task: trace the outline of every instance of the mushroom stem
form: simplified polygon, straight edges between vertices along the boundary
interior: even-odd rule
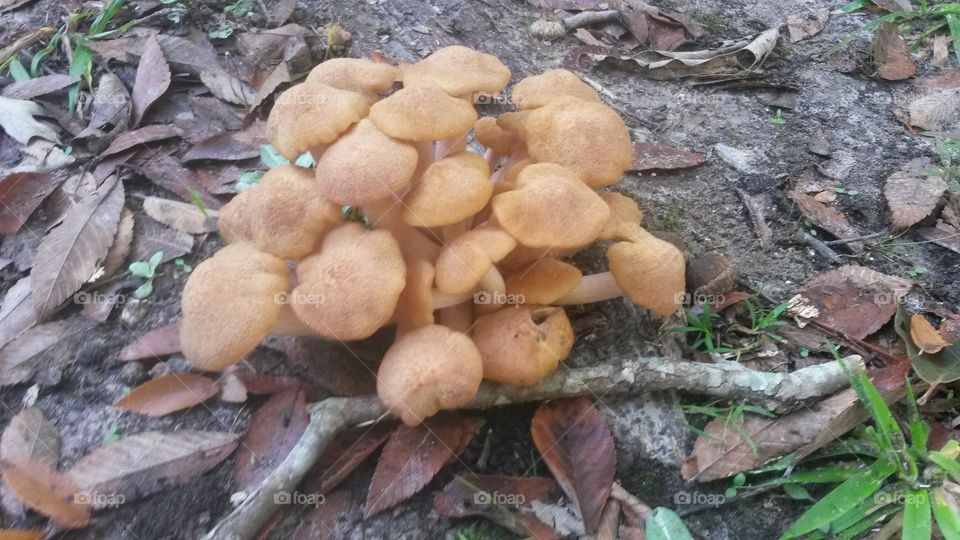
[[[457,332],[467,333],[470,329],[473,323],[473,302],[471,296],[471,300],[462,302],[458,304],[440,310],[439,315],[439,324]]]
[[[483,304],[478,303],[476,310],[479,314],[483,314],[490,313],[497,310],[502,307],[498,300],[506,297],[506,283],[500,272],[496,266],[492,265],[490,269],[484,274],[479,283],[479,291],[485,292],[491,300],[489,303]]]
[[[492,148],[487,148],[483,155],[484,158],[491,170],[495,169],[495,167],[499,161],[501,156],[496,153]]]
[[[443,292],[435,288],[432,290],[433,306],[435,310],[444,309],[465,302],[473,297],[473,292],[456,295]]]
[[[449,244],[453,240],[468,230],[471,221],[473,219],[469,218],[459,222],[450,224],[442,227],[442,238],[445,245]]]
[[[580,284],[573,290],[569,293],[553,303],[555,305],[575,305],[602,301],[618,297],[623,296],[624,292],[616,282],[611,272],[605,272],[584,276]]]
[[[430,261],[435,261],[440,251],[440,246],[433,242],[413,227],[405,222],[400,215],[400,206],[390,199],[366,205],[362,208],[374,228],[382,228],[390,231],[397,241],[406,260],[412,260],[416,258],[420,258]]]

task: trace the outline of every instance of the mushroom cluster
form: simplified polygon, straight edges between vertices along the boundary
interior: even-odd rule
[[[220,213],[220,230],[228,245],[195,269],[183,293],[182,351],[197,368],[220,371],[240,361],[268,335],[317,335],[341,341],[363,340],[385,326],[396,325],[396,338],[379,366],[377,391],[386,408],[410,425],[445,409],[458,407],[472,400],[482,379],[513,385],[532,385],[555,370],[571,351],[575,339],[563,306],[624,296],[661,317],[675,312],[684,292],[684,256],[676,246],[645,231],[636,201],[606,189],[618,181],[631,163],[631,143],[627,128],[617,113],[602,103],[596,91],[569,71],[558,69],[521,80],[511,89],[515,111],[480,119],[473,104],[503,93],[512,74],[496,57],[459,46],[442,48],[416,64],[396,66],[365,59],[334,59],[318,65],[302,83],[279,95],[268,120],[268,135],[278,151],[292,161],[306,151],[314,156],[315,169],[287,165],[269,171],[257,186],[236,196]],[[598,241],[608,241],[609,272],[586,276],[563,259]],[[365,220],[350,219],[346,208],[360,209]]]

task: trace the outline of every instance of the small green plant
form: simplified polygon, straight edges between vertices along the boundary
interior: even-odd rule
[[[148,261],[138,261],[130,264],[129,271],[134,275],[145,279],[145,282],[136,289],[133,294],[136,299],[144,299],[150,296],[153,291],[153,280],[156,274],[156,270],[163,258],[163,251],[155,253]]]
[[[189,274],[193,270],[192,266],[187,263],[181,258],[174,259],[175,268],[180,272]]]
[[[229,5],[224,8],[224,13],[237,18],[241,18],[245,17],[252,12],[255,4],[254,0],[238,0],[234,3]]]
[[[863,32],[872,32],[885,22],[893,23],[899,26],[909,26],[911,30],[916,29],[920,32],[918,38],[922,40],[937,32],[946,31],[951,35],[956,56],[960,59],[960,3],[954,2],[939,2],[924,0],[920,0],[919,5],[911,6],[910,10],[894,11],[869,22],[842,40],[832,52],[844,47],[850,43],[855,37]],[[854,0],[841,8],[843,13],[853,13],[873,5],[872,0]]]
[[[786,124],[786,120],[783,117],[782,113],[782,109],[778,108],[776,111],[773,121],[773,124],[780,128]]]
[[[916,279],[916,278],[925,274],[928,272],[927,268],[920,266],[915,266],[907,271],[907,275],[911,278]]]
[[[121,438],[119,434],[119,427],[118,420],[114,419],[108,427],[107,431],[104,436],[103,441],[105,444],[115,442]]]
[[[773,413],[761,407],[744,402],[730,406],[721,406],[718,401],[713,401],[703,405],[680,405],[683,414],[702,415],[712,419],[719,419],[723,421],[723,429],[719,437],[710,434],[685,421],[687,429],[703,437],[713,440],[725,440],[729,429],[736,431],[740,437],[750,445],[752,451],[756,452],[757,448],[751,436],[742,426],[745,413],[750,413],[770,418],[776,417]]]
[[[698,314],[692,309],[685,309],[688,326],[670,328],[672,332],[691,334],[695,340],[691,346],[696,350],[700,350],[709,353],[724,353],[732,351],[729,347],[721,346],[720,335],[715,329],[715,324],[721,315],[712,311],[710,304],[706,303],[702,307],[702,311]]]
[[[859,190],[848,189],[840,185],[839,185],[834,188],[834,192],[838,194],[850,196],[855,196],[859,194]]]

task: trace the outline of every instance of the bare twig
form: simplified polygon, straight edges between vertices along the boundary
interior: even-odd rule
[[[831,248],[822,241],[803,231],[798,231],[795,235],[796,240],[806,244],[812,248],[816,253],[831,263],[836,263],[839,259],[839,255]]]
[[[850,238],[837,239],[823,242],[824,244],[829,246],[849,243],[858,242],[883,236],[889,234],[888,232],[878,232],[874,233]]]
[[[595,11],[581,11],[581,12],[562,19],[562,23],[567,30],[571,30],[595,24],[603,24],[620,21],[620,11],[612,8],[611,10]]]
[[[768,247],[772,239],[772,232],[766,222],[762,209],[756,199],[743,190],[737,187],[736,191],[747,210],[753,224],[755,232],[761,247]]]
[[[601,397],[608,395],[640,394],[656,390],[675,389],[735,400],[747,400],[778,412],[793,410],[812,400],[834,393],[847,385],[848,380],[840,363],[829,363],[808,367],[789,374],[761,372],[748,369],[735,362],[719,362],[711,364],[646,357],[623,362],[561,371],[533,386],[524,388],[484,383],[473,401],[466,405],[465,409],[485,409],[509,404],[579,396]],[[377,419],[386,413],[376,396],[333,398],[309,405],[310,423],[297,443],[280,465],[246,496],[244,502],[205,536],[207,540],[238,540],[251,539],[276,510],[274,498],[277,493],[293,491],[307,472],[311,469],[335,435],[345,427]],[[859,357],[843,359],[848,368],[859,365]]]

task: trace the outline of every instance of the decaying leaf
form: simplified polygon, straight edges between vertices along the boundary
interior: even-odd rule
[[[364,510],[364,516],[369,517],[400,503],[423,489],[444,465],[454,460],[467,448],[482,420],[475,418],[464,417],[454,413],[441,413],[414,427],[402,425],[391,435],[384,448],[370,484]]]
[[[50,175],[41,173],[13,173],[0,180],[0,234],[10,234],[19,230],[33,212],[53,190],[56,186]]]
[[[135,220],[133,212],[125,207],[122,212],[116,233],[113,242],[103,260],[102,265],[102,274],[97,282],[107,279],[124,267],[131,250]]]
[[[938,131],[948,129],[955,125],[960,116],[960,88],[948,88],[940,90],[934,90],[910,102],[908,108],[910,126],[933,131]]]
[[[285,391],[274,395],[259,409],[252,419],[235,461],[233,477],[235,490],[246,490],[257,485],[264,478],[284,459],[300,438],[309,423],[309,418],[306,408],[304,390],[300,387],[293,387]]]
[[[561,492],[558,483],[549,478],[537,477],[515,477],[499,475],[470,475],[456,477],[434,499],[434,507],[441,516],[452,518],[479,516],[488,518],[524,538],[546,539],[559,537],[555,531],[537,518],[531,509],[535,500],[550,504],[560,498]]]
[[[322,504],[318,504],[302,521],[295,532],[292,540],[335,540],[347,537],[349,533],[350,522],[343,518],[349,515],[353,508],[350,490],[344,489],[326,494]]]
[[[935,354],[939,352],[944,348],[950,345],[925,317],[921,314],[914,314],[910,320],[910,336],[914,344],[923,352],[929,354]]]
[[[557,481],[577,508],[588,533],[594,532],[599,524],[602,511],[609,497],[614,478],[617,452],[608,426],[588,398],[583,398],[549,401],[541,405],[532,419],[531,428],[534,443]]]
[[[200,160],[225,160],[230,161],[254,158],[260,156],[260,146],[268,143],[264,132],[262,123],[255,123],[243,130],[221,133],[201,142],[196,145],[181,158],[184,162]]]
[[[0,308],[0,349],[23,332],[35,324],[37,320],[36,311],[32,303],[29,275],[17,281],[7,292]]]
[[[934,210],[948,186],[941,177],[930,173],[937,170],[929,158],[924,157],[911,160],[887,179],[884,193],[892,214],[892,226],[895,231],[901,231],[925,218]]]
[[[0,93],[4,97],[13,99],[28,100],[38,96],[44,95],[62,90],[79,81],[79,77],[60,74],[54,74],[52,75],[46,75],[23,81],[17,81],[6,86]]]
[[[96,449],[78,460],[67,473],[84,492],[122,496],[124,501],[128,502],[172,486],[191,482],[220,463],[233,452],[239,442],[235,434],[206,431],[179,430],[171,433],[146,432],[126,437]]]
[[[53,369],[60,368],[73,361],[72,350],[77,344],[80,338],[93,326],[93,322],[81,316],[77,316],[36,326],[24,331],[0,350],[0,386],[17,384],[28,381],[41,369]]]
[[[75,138],[100,137],[107,135],[112,136],[117,134],[128,126],[131,114],[131,100],[130,95],[126,87],[116,74],[107,72],[101,76],[93,99],[91,115],[88,126]]]
[[[124,200],[123,185],[114,174],[99,187],[98,191],[82,200],[67,212],[61,224],[47,235],[41,243],[34,260],[31,284],[34,304],[41,319],[45,318],[93,276],[107,252],[117,231]]]
[[[63,528],[79,528],[88,525],[90,517],[90,507],[77,500],[77,496],[80,491],[78,487],[69,476],[57,473],[51,466],[38,461],[27,459],[3,459],[3,475],[7,484],[18,498],[30,508],[46,516]]]
[[[4,460],[17,459],[34,460],[55,469],[60,461],[60,438],[58,430],[43,414],[39,409],[30,406],[16,414],[4,430],[0,442],[0,455]],[[27,510],[5,483],[0,492],[0,499],[6,511],[21,517]]]
[[[41,106],[30,101],[20,100],[0,97],[0,126],[7,135],[21,144],[25,145],[35,137],[59,143],[59,139],[56,132],[49,126],[36,120],[34,117],[43,114],[43,110]]]
[[[641,45],[656,50],[672,51],[687,41],[686,31],[695,39],[705,34],[705,30],[690,17],[684,14],[656,7],[639,0],[618,0],[614,5],[619,9],[622,22]]]
[[[122,349],[118,356],[118,361],[130,361],[157,358],[177,353],[181,350],[179,334],[179,322],[151,330]]]
[[[332,490],[378,448],[384,444],[390,435],[396,428],[396,424],[391,422],[380,422],[370,426],[344,431],[339,434],[333,439],[316,464],[305,485],[307,492],[327,493]]]
[[[100,154],[101,159],[102,158],[123,152],[146,144],[179,136],[178,129],[171,125],[159,124],[148,126],[121,134],[111,143],[109,147]]]
[[[905,312],[902,308],[897,311],[895,323],[895,329],[903,342],[912,361],[912,365],[918,376],[932,385],[938,385],[960,380],[960,342],[954,343],[933,354],[929,354],[918,348],[911,339],[909,323]]]
[[[654,169],[661,169],[665,170],[686,168],[698,166],[704,162],[703,155],[693,152],[679,149],[665,145],[654,143],[633,143],[633,160],[629,170],[634,171],[644,171]]]
[[[249,393],[259,395],[270,395],[282,392],[294,386],[301,385],[300,381],[292,377],[280,376],[241,370],[237,370],[235,374],[238,379],[243,383]]]
[[[222,203],[216,198],[211,195],[204,184],[192,170],[181,165],[180,161],[170,155],[159,154],[135,160],[133,166],[144,176],[157,185],[178,195],[185,201],[193,202],[191,191],[198,196],[207,209],[218,209],[222,207]]]
[[[875,33],[874,48],[874,55],[879,77],[888,80],[902,80],[913,76],[916,72],[916,65],[910,56],[909,46],[899,32],[897,24],[888,22],[883,22]]]
[[[207,208],[206,215],[194,204],[149,196],[144,199],[143,206],[144,212],[152,218],[179,231],[191,234],[199,234],[217,231],[219,212]]]
[[[788,192],[788,196],[796,203],[801,212],[811,223],[835,236],[839,239],[847,239],[859,237],[860,234],[840,211],[819,201],[815,197],[808,194],[799,189],[793,189]],[[853,241],[845,244],[855,253],[861,253],[865,247],[862,241]]]
[[[218,384],[213,380],[201,375],[186,373],[172,373],[149,381],[135,388],[128,394],[116,402],[114,406],[149,416],[163,416],[170,413],[197,405],[216,395],[220,389]]]
[[[192,251],[194,239],[191,235],[177,231],[158,222],[146,216],[141,216],[134,224],[134,238],[130,258],[134,260],[147,260],[157,252],[163,252],[162,262],[170,261]]]
[[[143,53],[139,62],[135,81],[132,93],[133,113],[132,127],[138,125],[149,107],[159,99],[169,88],[171,80],[170,68],[163,54],[163,50],[155,37],[149,37],[144,45]]]
[[[204,85],[217,97],[227,102],[239,105],[247,106],[251,105],[254,101],[256,94],[249,86],[238,78],[218,66],[214,69],[201,71],[200,78]]]
[[[825,26],[829,18],[829,8],[822,8],[800,14],[789,15],[787,18],[787,24],[791,42],[794,43],[815,35],[821,32]]]

